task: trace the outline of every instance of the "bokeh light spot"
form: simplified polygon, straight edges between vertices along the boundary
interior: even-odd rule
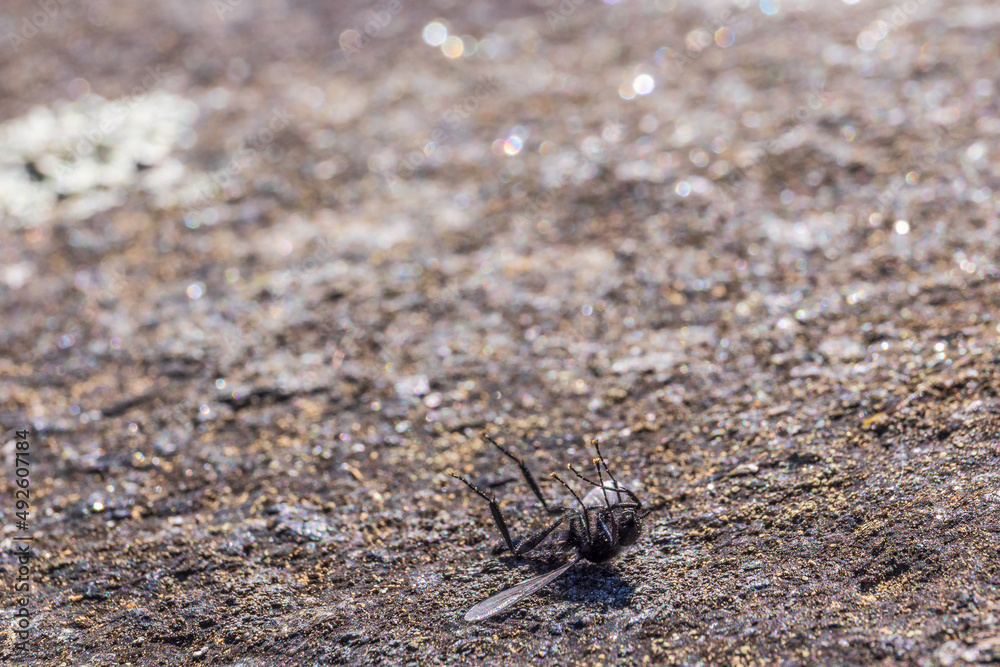
[[[464,51],[464,44],[462,38],[455,36],[449,36],[441,46],[441,49],[445,56],[449,58],[454,59],[461,57]]]
[[[641,74],[635,78],[632,84],[633,88],[638,95],[648,95],[654,90],[655,86],[654,79],[648,74]]]
[[[448,30],[445,25],[437,21],[433,21],[425,26],[423,30],[423,38],[426,43],[431,46],[440,46],[444,44],[448,38]]]
[[[770,16],[777,14],[780,10],[780,2],[777,0],[760,0],[759,6],[762,13]]]
[[[511,156],[517,155],[521,150],[523,146],[523,142],[519,137],[511,136],[503,143],[503,150],[506,155]]]

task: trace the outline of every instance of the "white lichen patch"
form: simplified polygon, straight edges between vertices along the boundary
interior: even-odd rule
[[[110,101],[93,94],[75,102],[62,102],[49,107],[41,106],[0,126],[0,224],[10,228],[36,227],[54,219],[82,219],[121,204],[135,194],[151,194],[153,206],[164,207],[177,200],[168,194],[179,187],[186,178],[184,166],[169,156],[175,151],[189,146],[198,109],[192,101],[164,91],[155,91],[143,96]]]

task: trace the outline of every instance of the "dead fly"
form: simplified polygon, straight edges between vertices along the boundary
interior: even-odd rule
[[[642,520],[650,511],[643,511],[641,503],[634,493],[616,481],[609,469],[596,440],[593,440],[597,456],[593,460],[599,481],[588,479],[570,465],[569,469],[580,479],[593,487],[582,500],[563,479],[554,473],[550,475],[566,488],[579,504],[580,511],[563,510],[563,514],[551,525],[516,544],[512,539],[496,498],[487,494],[467,480],[453,473],[449,473],[488,502],[493,519],[506,545],[516,557],[525,555],[541,544],[560,525],[569,524],[562,545],[565,551],[575,551],[576,555],[572,560],[556,569],[523,582],[501,592],[472,607],[465,616],[466,621],[483,620],[504,611],[521,599],[537,591],[561,575],[582,559],[597,563],[607,562],[614,558],[625,548],[635,543],[642,532]],[[526,482],[545,509],[549,509],[537,483],[525,463],[484,433],[484,437],[518,465]],[[609,477],[611,486],[605,485],[604,473]]]

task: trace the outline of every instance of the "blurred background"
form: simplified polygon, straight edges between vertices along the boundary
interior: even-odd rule
[[[13,460],[13,430],[32,430],[32,529],[35,533],[33,664],[244,664],[504,661],[815,662],[952,664],[1000,659],[997,625],[998,281],[998,6],[973,2],[839,0],[428,2],[5,0],[0,15],[0,406],[5,460]],[[524,561],[495,556],[487,509],[442,473],[454,469],[497,491],[526,530],[536,508],[510,468],[476,434],[485,428],[525,455],[538,476],[587,459],[589,438],[602,438],[613,468],[665,509],[649,518],[648,535],[614,569],[582,568],[500,620],[476,627],[460,620],[469,605],[531,574]],[[12,545],[13,523],[4,519],[3,550]]]

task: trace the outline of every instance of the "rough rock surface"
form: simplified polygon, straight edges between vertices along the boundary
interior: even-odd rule
[[[31,428],[32,665],[547,664],[974,664],[1000,661],[1000,416],[1000,222],[998,10],[992,3],[693,2],[333,3],[298,0],[139,3],[66,1],[32,36],[4,43],[0,63],[0,216],[0,425],[3,429],[2,550],[13,548],[14,430]],[[655,507],[641,542],[610,566],[583,565],[498,618],[470,625],[461,618],[473,603],[562,561],[558,554],[519,560],[502,553],[485,504],[444,473],[454,469],[496,489],[518,535],[546,520],[512,465],[477,435],[484,428],[524,455],[538,476],[589,460],[591,438],[601,438],[613,469]],[[21,34],[40,5],[6,0],[0,34]],[[4,610],[13,610],[16,563],[4,558]],[[125,115],[104,128],[94,115],[118,100]],[[9,632],[0,646],[1,661],[24,660]],[[565,490],[545,483],[551,501],[566,504]]]

